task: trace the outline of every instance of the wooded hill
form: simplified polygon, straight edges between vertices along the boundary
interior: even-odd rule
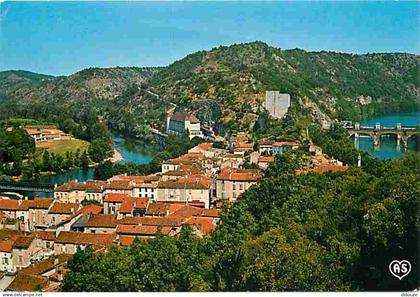
[[[419,110],[420,105],[418,73],[420,57],[416,55],[395,53],[358,55],[330,52],[309,52],[299,49],[287,50],[271,47],[261,42],[220,47],[191,54],[167,67],[151,68],[124,67],[108,68],[90,68],[66,77],[57,78],[20,71],[0,72],[0,113],[23,117],[51,117],[57,121],[64,112],[72,118],[82,109],[91,108],[115,132],[132,136],[142,137],[147,134],[147,126],[162,127],[165,112],[170,106],[169,101],[178,104],[179,108],[191,108],[198,111],[198,116],[207,121],[213,121],[227,129],[251,129],[259,114],[258,108],[263,102],[266,90],[277,90],[291,94],[295,115],[306,114],[318,108],[332,118],[356,120],[373,115],[394,112]]]

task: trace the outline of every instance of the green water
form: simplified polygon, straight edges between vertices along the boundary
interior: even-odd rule
[[[385,135],[381,137],[379,148],[375,148],[371,138],[367,136],[362,136],[357,139],[353,139],[356,148],[368,152],[372,155],[380,159],[393,159],[401,157],[402,153],[413,151],[420,151],[420,146],[419,141],[414,137],[409,137],[407,149],[402,146],[402,143],[399,147],[397,144],[396,136],[390,135]],[[401,113],[375,117],[366,120],[360,123],[363,126],[375,126],[376,123],[380,123],[382,127],[396,127],[397,123],[401,123],[403,127],[419,127],[420,123],[420,112],[413,112],[411,113]]]
[[[127,140],[123,138],[114,138],[113,140],[115,149],[122,155],[123,159],[120,163],[133,162],[137,164],[148,164],[152,159],[156,149],[152,147],[148,147],[142,143],[135,140]],[[94,178],[94,168],[80,168],[67,171],[62,173],[44,176],[42,176],[40,182],[59,185],[72,180],[82,181],[91,180]],[[15,191],[14,192],[31,197],[37,196],[46,197],[53,197],[53,193],[41,192]]]

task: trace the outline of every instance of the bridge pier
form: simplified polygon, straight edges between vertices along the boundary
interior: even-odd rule
[[[396,127],[382,127],[380,123],[377,123],[373,126],[360,126],[360,123],[356,122],[353,127],[345,127],[348,131],[350,137],[354,136],[355,140],[355,147],[357,148],[359,138],[361,134],[368,135],[372,139],[373,145],[375,150],[379,149],[382,135],[392,135],[396,136],[396,141],[397,149],[402,148],[406,149],[408,145],[408,141],[410,137],[415,136],[419,134],[419,127],[416,128],[412,127],[402,127],[401,123],[397,123]]]
[[[404,134],[400,136],[402,137],[401,138],[403,145],[404,149],[407,148],[408,144],[408,140],[409,136]]]
[[[379,134],[376,132],[375,132],[371,134],[371,137],[373,141],[374,149],[377,150],[380,148],[380,134]]]

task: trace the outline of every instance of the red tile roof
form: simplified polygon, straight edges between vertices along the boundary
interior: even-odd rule
[[[81,244],[100,246],[108,246],[112,244],[116,237],[116,234],[105,234],[89,233],[85,233],[66,231],[61,231],[57,237],[56,242],[57,243]]]
[[[274,161],[274,156],[260,156],[258,160],[258,162],[267,163],[275,162]]]
[[[139,238],[140,240],[147,241],[148,239],[144,237],[140,237],[131,235],[119,235],[119,241],[121,246],[131,246],[133,243],[135,239],[135,238]]]
[[[321,173],[332,172],[344,172],[348,170],[348,166],[331,164],[327,164],[323,165],[318,165],[313,168],[311,168],[307,170],[296,170],[296,174],[300,175],[301,174],[309,172],[313,172],[323,174]]]
[[[107,181],[104,186],[104,189],[117,190],[129,190],[133,188],[134,184],[135,183],[127,180],[110,180],[112,181]]]
[[[171,203],[159,202],[149,203],[147,210],[146,211],[146,215],[150,215],[159,216],[166,215],[170,214],[174,212],[185,205],[185,203]]]
[[[148,204],[149,199],[147,198],[135,198],[129,197],[125,199],[124,200],[120,207],[118,211],[121,213],[132,213],[134,209],[146,209]]]
[[[67,262],[71,255],[67,254],[61,254],[56,257],[54,257],[54,256],[42,261],[33,263],[29,266],[18,271],[18,274],[25,274],[40,275],[44,273],[48,272],[54,269],[56,266],[64,263]],[[56,263],[56,259],[58,260]]]
[[[275,142],[271,145],[279,147],[286,146],[299,146],[299,144],[295,142],[285,141],[281,141],[283,142]]]
[[[171,115],[170,120],[183,122],[185,121],[189,121],[192,123],[199,123],[199,120],[190,112],[176,112]]]
[[[203,143],[196,145],[201,149],[207,151],[211,148],[213,147],[213,143]]]
[[[116,217],[115,215],[97,214],[98,215],[92,214],[89,218],[85,225],[86,227],[105,228],[115,228],[117,224]]]
[[[12,253],[12,247],[15,240],[16,239],[8,239],[6,240],[0,240],[0,252]]]
[[[259,170],[251,169],[239,169],[227,167],[223,169],[219,175],[218,174],[217,180],[241,181],[246,181],[250,182],[257,181],[262,178],[262,175],[257,171]]]
[[[81,204],[77,203],[67,203],[56,201],[55,201],[53,205],[51,207],[48,212],[50,214],[72,214],[78,211],[81,206]]]
[[[119,242],[121,246],[131,246],[133,243],[136,237],[137,236],[125,235],[120,235],[119,238]]]
[[[206,218],[196,217],[192,217],[186,221],[186,224],[194,226],[204,234],[208,234],[212,232],[212,231],[216,229],[217,225],[212,222],[212,219]]]
[[[39,275],[25,274],[18,274],[7,288],[6,290],[9,291],[16,291],[20,292],[29,291],[34,291],[34,290],[39,288],[43,288],[47,285],[48,281],[46,277],[38,276]]]
[[[10,210],[15,211],[20,209],[19,202],[18,200],[3,198],[1,198],[0,201],[0,210],[5,210],[9,211]]]
[[[25,249],[29,248],[35,238],[35,236],[18,236],[12,246],[14,250],[15,249]]]
[[[35,197],[34,200],[31,201],[29,208],[32,209],[48,209],[51,205],[53,203],[54,199],[49,198],[45,198]]]
[[[122,193],[109,193],[107,195],[106,193],[104,200],[102,201],[106,202],[117,203],[122,203],[124,199],[130,197],[128,194]]]
[[[68,182],[63,184],[55,188],[55,192],[64,192],[77,191],[77,190],[81,191],[96,192],[102,192],[104,188],[104,185],[108,182],[102,181],[90,181],[82,182],[70,181]]]
[[[164,235],[168,235],[172,229],[172,227],[147,226],[129,225],[118,225],[117,227],[117,231],[115,231],[119,234],[131,235],[135,235],[142,236],[149,235],[149,236],[158,234],[159,230]]]
[[[43,240],[54,241],[56,237],[55,232],[56,231],[35,231],[34,233],[36,238],[39,238]]]
[[[81,211],[82,213],[86,215],[87,214],[99,214],[102,210],[102,206],[98,205],[90,204],[91,205],[84,206]]]
[[[179,216],[175,217],[125,217],[119,220],[118,221],[118,225],[134,225],[155,226],[172,226],[174,227],[181,226],[183,221],[183,218]]]

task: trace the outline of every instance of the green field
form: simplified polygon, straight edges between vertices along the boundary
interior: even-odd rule
[[[59,154],[65,154],[65,152],[70,151],[74,152],[78,149],[82,152],[88,148],[89,144],[87,141],[71,138],[73,139],[54,140],[56,141],[49,142],[45,142],[39,143],[36,145],[37,151],[42,151],[46,148],[50,153]]]

